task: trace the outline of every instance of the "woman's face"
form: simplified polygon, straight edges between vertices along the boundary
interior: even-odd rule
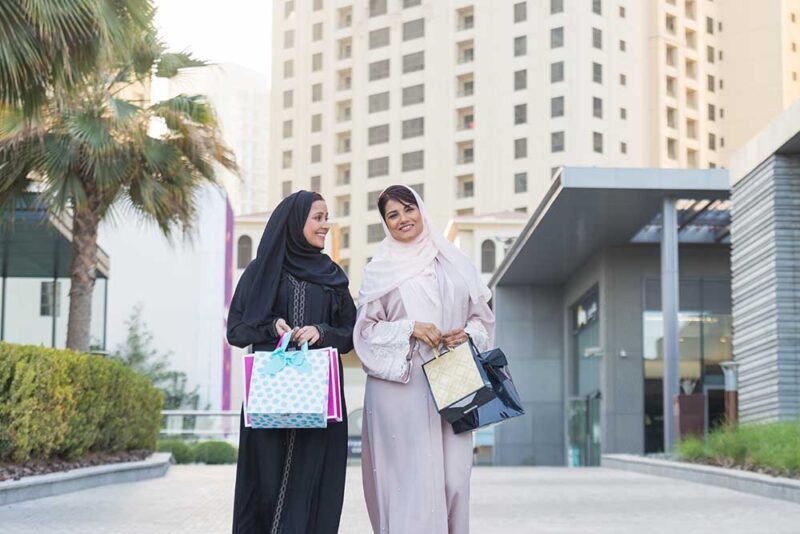
[[[420,235],[423,230],[423,221],[421,213],[418,207],[412,204],[404,204],[391,198],[385,205],[385,221],[391,235],[396,240],[402,242],[411,242]]]
[[[319,249],[323,249],[325,244],[325,238],[330,228],[328,221],[328,210],[325,200],[318,200],[313,202],[303,229],[303,234],[308,243],[312,246]]]

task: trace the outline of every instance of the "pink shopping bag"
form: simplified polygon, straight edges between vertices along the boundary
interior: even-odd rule
[[[328,413],[327,422],[342,422],[342,412],[341,393],[339,367],[339,359],[338,350],[334,348],[329,348],[330,360],[328,407]]]

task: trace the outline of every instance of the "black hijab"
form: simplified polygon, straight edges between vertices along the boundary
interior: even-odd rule
[[[281,276],[281,271],[285,270],[297,278],[314,284],[347,290],[348,278],[341,268],[319,249],[308,243],[303,234],[303,229],[313,202],[321,198],[318,194],[306,191],[299,191],[285,198],[271,214],[258,247],[256,258],[248,265],[247,269],[251,283],[245,299],[245,307],[243,311],[243,321],[257,328],[265,326],[276,318],[272,309],[274,304]]]

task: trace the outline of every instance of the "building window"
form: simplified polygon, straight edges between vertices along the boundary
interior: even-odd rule
[[[527,20],[527,7],[526,2],[519,2],[514,5],[514,23],[523,22]]]
[[[321,131],[322,123],[322,114],[314,114],[311,118],[311,129],[312,133]]]
[[[371,95],[370,94],[368,101],[368,105],[369,113],[384,111],[389,109],[389,97],[390,93],[388,91]]]
[[[626,41],[622,40],[620,40],[619,43],[619,50],[623,52],[627,51],[626,50]]]
[[[374,62],[369,64],[369,80],[372,81],[386,78],[389,76],[390,68],[390,64],[389,59],[386,59]]]
[[[709,133],[708,136],[708,146],[709,150],[716,150],[716,137],[714,133]]]
[[[708,62],[713,64],[715,61],[715,51],[713,47],[711,46],[707,46],[707,60]]]
[[[402,59],[403,61],[403,73],[408,73],[418,71],[424,69],[424,51],[420,51],[413,53],[404,55]]]
[[[419,183],[421,184],[412,184],[408,186],[418,194],[420,198],[424,200],[424,184]]]
[[[293,47],[294,45],[294,31],[292,30],[288,30],[284,32],[284,47],[285,49],[289,49]]]
[[[514,178],[514,193],[524,193],[528,191],[528,187],[527,172],[521,172],[519,173],[515,173]]]
[[[369,49],[374,49],[390,45],[390,28],[385,28],[377,29],[369,32]]]
[[[369,16],[372,17],[379,16],[387,13],[387,0],[369,0]]]
[[[620,145],[620,150],[622,154],[627,154],[627,143],[623,142],[621,142]]]
[[[602,0],[593,0],[592,5],[592,12],[598,15],[602,15]]]
[[[707,75],[707,88],[709,92],[715,92],[716,85],[714,76],[710,75]]]
[[[619,9],[619,17],[621,18],[625,18],[626,16],[626,11],[624,6],[620,6]]]
[[[670,159],[677,159],[677,141],[672,138],[667,138],[667,154]]]
[[[368,160],[368,178],[372,178],[380,176],[384,176],[389,174],[389,156],[380,157]]]
[[[46,281],[40,283],[40,316],[45,317],[60,317],[61,288],[61,281]]]
[[[345,164],[337,165],[336,170],[336,185],[346,185],[350,184],[351,172],[351,167],[349,163]]]
[[[321,193],[321,176],[317,175],[311,177],[310,184],[311,191],[319,193],[320,191]]]
[[[711,121],[715,121],[716,117],[716,109],[714,105],[712,104],[708,104],[708,120]]]
[[[424,37],[424,19],[418,19],[410,21],[403,23],[403,41],[406,41]]]
[[[527,70],[520,70],[514,72],[514,90],[521,90],[527,88]]]
[[[293,0],[289,1],[287,1],[284,5],[284,18],[287,18],[291,16],[294,12],[295,7],[294,2]]]
[[[592,74],[594,82],[602,84],[603,80],[603,74],[602,65],[593,61],[592,66]]]
[[[245,269],[252,260],[252,239],[248,236],[244,235],[239,237],[237,244],[237,269]]]
[[[423,84],[403,88],[402,95],[402,105],[404,106],[416,104],[424,102],[424,85]]]
[[[551,152],[555,153],[558,152],[563,152],[565,148],[565,135],[563,131],[551,132]]]
[[[294,76],[294,64],[293,60],[288,60],[284,62],[283,67],[283,75],[285,79],[288,79]]]
[[[552,118],[564,116],[565,111],[564,106],[564,96],[551,97],[551,116]]]
[[[312,57],[312,71],[316,72],[322,69],[323,59],[322,53],[315,53]]]
[[[385,236],[382,222],[375,224],[371,224],[367,226],[367,239],[368,243],[374,243],[382,241]]]
[[[457,177],[457,198],[470,198],[474,196],[474,179],[473,175],[465,175]]]
[[[527,36],[519,36],[514,38],[514,56],[524,56],[527,52]]]
[[[282,197],[285,198],[292,194],[292,184],[291,180],[287,180],[282,182]]]
[[[421,4],[421,0],[403,0],[403,8],[407,8],[420,5]]]
[[[599,153],[603,153],[603,137],[602,133],[593,132],[593,148],[594,152]]]
[[[402,159],[401,170],[404,172],[422,169],[424,168],[424,151],[421,150],[402,154]]]
[[[321,145],[317,144],[311,146],[311,163],[317,163],[321,161]]]
[[[368,192],[367,197],[367,210],[375,210],[379,207],[377,205],[378,203],[378,199],[382,191],[377,189],[376,191],[372,191]]]
[[[519,104],[514,106],[514,124],[516,125],[523,124],[527,123],[527,104]]]
[[[292,164],[292,152],[291,150],[287,150],[282,152],[282,168],[285,169],[291,168]]]
[[[402,123],[402,138],[405,139],[409,138],[418,137],[424,135],[424,118],[422,117],[404,120]]]
[[[496,259],[496,247],[494,241],[490,240],[484,240],[481,246],[481,269],[482,273],[493,273],[495,269]]]
[[[293,135],[293,124],[292,120],[286,120],[284,121],[283,122],[283,138],[291,138]]]
[[[322,85],[321,83],[317,83],[312,85],[312,100],[313,102],[317,102],[321,100],[322,98]]]
[[[312,28],[312,37],[313,41],[317,41],[322,40],[323,36],[323,25],[320,21],[319,23],[315,23]]]
[[[713,34],[714,32],[714,22],[712,18],[708,17],[706,19],[706,30],[708,34]]]
[[[624,108],[620,108],[620,119],[625,120],[627,120],[627,109],[623,107]]]
[[[323,0],[314,0],[313,5],[313,9],[314,11],[318,11],[323,9]]]
[[[514,139],[514,155],[515,159],[527,158],[527,138]]]
[[[564,0],[550,0],[550,12],[551,14],[555,14],[560,13],[564,11]]]
[[[602,49],[602,30],[596,28],[592,28],[592,43],[594,48],[598,49]]]
[[[284,109],[291,108],[293,105],[293,91],[291,90],[285,90],[283,94],[283,107]]]
[[[592,97],[593,107],[593,116],[597,118],[603,118],[603,103],[602,99],[597,97]]]
[[[564,62],[562,61],[551,63],[550,70],[551,83],[555,83],[564,81]]]
[[[373,126],[368,129],[368,144],[371,145],[386,143],[389,141],[389,127],[388,123],[383,125]]]
[[[565,28],[561,27],[551,29],[550,34],[550,48],[558,48],[564,46],[564,29]]]
[[[625,74],[620,74],[619,77],[619,81],[620,85],[625,86],[627,85],[627,78]]]
[[[341,228],[340,233],[340,247],[343,249],[348,249],[350,246],[350,227],[346,226]]]

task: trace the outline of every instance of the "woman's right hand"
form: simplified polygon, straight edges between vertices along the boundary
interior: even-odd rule
[[[415,322],[412,334],[413,337],[425,343],[435,350],[439,345],[442,337],[441,333],[436,326],[430,323]]]
[[[275,322],[275,328],[279,337],[285,333],[291,331],[292,329],[287,323],[284,319],[280,318]]]

